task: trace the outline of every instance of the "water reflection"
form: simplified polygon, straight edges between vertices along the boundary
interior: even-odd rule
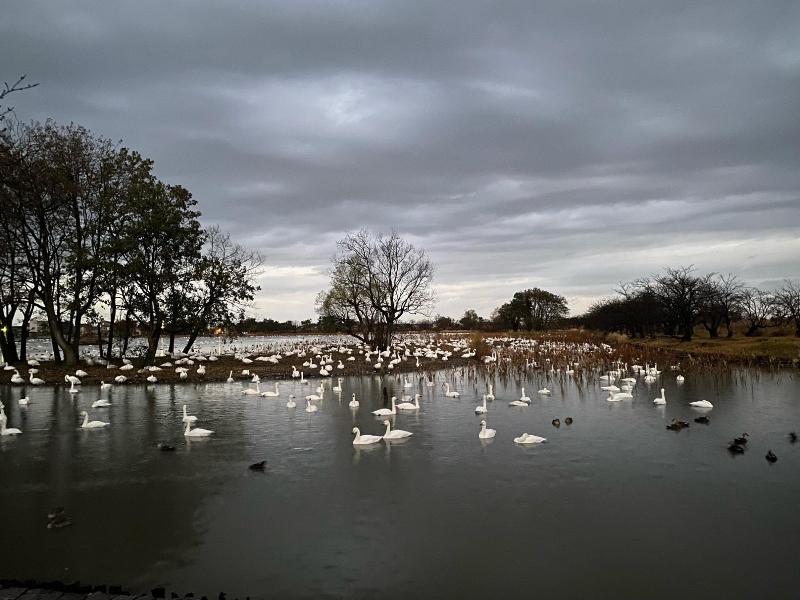
[[[525,589],[558,596],[667,597],[675,572],[693,583],[680,592],[686,597],[779,595],[800,582],[792,557],[800,539],[799,445],[789,443],[788,430],[800,428],[800,387],[795,377],[782,373],[692,375],[680,386],[672,379],[634,387],[634,399],[609,404],[598,384],[539,374],[485,380],[460,368],[434,374],[436,386],[427,386],[421,376],[408,378],[368,376],[344,379],[341,394],[332,394],[329,383],[317,414],[284,406],[290,393],[302,399],[316,387],[282,382],[280,398],[242,397],[242,384],[119,386],[102,395],[113,402],[106,410],[89,408],[101,395],[96,385],[71,396],[61,388],[0,389],[10,424],[25,432],[16,439],[0,438],[0,508],[4,517],[4,539],[18,542],[0,545],[0,575],[120,583],[142,590],[164,583],[179,591],[259,597],[357,596],[510,595]],[[356,425],[366,434],[383,434],[383,418],[369,412],[383,406],[383,387],[389,395],[420,394],[420,409],[391,416],[391,424],[415,435],[387,444],[354,448],[350,431]],[[215,434],[208,439],[183,439],[182,404]],[[62,504],[75,524],[57,532],[45,529],[48,508]],[[551,397],[533,397],[530,408],[509,407],[507,402],[548,384]],[[726,451],[727,442],[744,431],[751,433],[747,453],[735,457]],[[112,425],[96,431],[80,431],[82,409]],[[522,447],[511,440],[524,431],[549,438],[546,444]],[[491,382],[496,398],[483,416],[473,412]],[[749,546],[770,552],[729,553],[739,542],[744,526]],[[687,403],[706,397],[715,404],[713,411],[695,411]],[[492,440],[478,439],[481,418],[498,433]],[[461,398],[445,398],[439,386],[445,380],[462,393]],[[677,433],[664,428],[675,417],[692,425]],[[664,407],[651,404],[663,384],[668,402]],[[266,473],[253,474],[247,466],[267,459]],[[770,572],[769,589],[749,573]],[[619,583],[619,557],[625,558],[625,585]],[[543,549],[531,563],[530,539]],[[699,413],[711,416],[708,426],[693,423]],[[362,404],[356,411],[347,406],[353,392]],[[773,465],[763,459],[770,447],[779,458]],[[159,441],[177,446],[175,452],[158,451]],[[26,409],[17,402],[26,392],[32,401]],[[706,556],[700,567],[692,557]]]

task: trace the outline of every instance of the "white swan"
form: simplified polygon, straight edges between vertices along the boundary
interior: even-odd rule
[[[114,378],[114,381],[119,384],[123,384],[127,381],[127,377],[122,375],[121,375]]]
[[[91,407],[94,408],[103,408],[111,406],[111,402],[105,399],[99,399],[92,403]]]
[[[337,378],[337,385],[332,388],[332,391],[337,393],[342,392],[342,388],[341,386],[343,379],[341,378]]]
[[[698,401],[690,402],[690,406],[697,408],[704,408],[708,409],[713,408],[713,404],[706,400],[702,400]]]
[[[386,426],[386,430],[383,436],[383,440],[392,440],[403,439],[409,437],[414,433],[399,429],[391,430],[391,424],[389,420],[386,420],[382,423]]]
[[[6,428],[6,419],[4,413],[2,418],[0,418],[0,435],[4,436],[7,435],[16,435],[23,434],[21,430],[17,428]]]
[[[112,388],[112,384],[108,383],[105,383],[105,382],[101,380],[100,385],[100,389],[103,390],[107,390]]]
[[[545,395],[551,395],[551,391],[546,387],[539,390],[538,389],[538,394]]]
[[[446,389],[445,394],[446,397],[456,398],[460,397],[460,393],[456,391],[450,391],[450,384],[446,382],[445,385]]]
[[[382,436],[368,435],[361,435],[359,427],[354,427],[351,432],[355,434],[355,437],[352,443],[354,445],[367,445],[376,443],[381,442]]]
[[[483,395],[483,399],[482,404],[475,407],[475,412],[476,414],[485,413],[488,411],[486,401],[487,403],[487,395]]]
[[[420,408],[419,399],[420,395],[415,393],[414,399],[414,403],[408,402],[403,402],[395,406],[399,410],[419,410]]]
[[[623,399],[619,397],[612,392],[610,390],[606,399],[609,402],[618,402],[622,400]]]
[[[520,400],[514,400],[510,402],[509,401],[509,406],[525,407],[529,406],[528,402],[527,402]]]
[[[530,434],[524,433],[521,436],[514,438],[514,442],[520,444],[537,444],[541,443],[546,442],[546,438]]]
[[[260,395],[261,391],[260,390],[260,382],[256,382],[256,388],[254,389],[251,387],[246,388],[242,390],[242,394],[245,395]]]
[[[352,398],[348,405],[352,408],[358,408],[360,404],[358,400],[356,400],[356,396],[353,392],[352,397]]]
[[[70,387],[67,391],[71,394],[79,393],[81,390],[75,387],[76,384],[75,384],[74,380],[70,380]]]
[[[187,408],[185,404],[183,406],[183,412],[182,421],[185,423],[193,423],[197,421],[197,417],[193,415],[188,415],[187,412]]]
[[[30,384],[35,385],[42,385],[45,383],[43,379],[38,378],[34,377],[32,370],[30,373],[29,371],[29,380]]]
[[[376,410],[372,411],[372,414],[378,416],[384,416],[395,415],[397,411],[395,403],[397,397],[391,396],[391,409],[383,408]]]
[[[403,387],[406,389],[413,387],[413,384],[409,381],[407,377],[405,379]]]
[[[632,393],[629,391],[620,391],[622,392],[615,393],[611,392],[615,398],[616,399],[632,399],[633,397]]]
[[[324,399],[324,388],[321,387],[316,389],[317,394],[311,394],[306,396],[305,399],[309,401],[319,401]]]
[[[661,396],[656,398],[653,400],[653,404],[658,405],[665,405],[666,403],[665,392],[664,388],[661,388]]]
[[[147,382],[151,384],[155,384],[158,381],[156,376],[151,374],[146,379]]]
[[[88,412],[84,411],[81,413],[84,418],[84,420],[80,427],[84,429],[102,428],[108,426],[110,423],[99,421],[89,421],[89,417]]]
[[[307,405],[305,411],[305,412],[310,413],[317,412],[318,409],[317,406],[312,404],[310,399],[306,398]]]
[[[72,376],[68,374],[66,374],[64,380],[65,378],[65,382],[71,383],[75,385],[81,385],[81,383],[80,379],[76,376]]]
[[[678,383],[682,383],[685,381],[685,377],[682,375],[678,375],[676,378],[676,382]]]
[[[82,370],[76,370],[75,375],[76,377],[83,378],[88,377],[88,373]]]
[[[18,400],[18,404],[21,406],[28,406],[30,402],[29,398],[27,397],[22,397]]]
[[[290,395],[286,405],[287,408],[295,408],[296,404],[294,400],[295,396],[294,395]]]
[[[277,397],[280,395],[278,382],[275,382],[275,390],[273,391],[266,391],[259,394],[263,397]]]
[[[521,396],[519,400],[521,402],[525,403],[529,403],[532,401],[529,397],[525,395],[525,389],[523,386],[521,389]]]
[[[486,397],[486,399],[491,401],[495,400],[495,396],[493,393],[493,386],[492,384],[488,384],[488,388],[489,392],[485,397]]]
[[[479,439],[490,439],[495,437],[496,433],[496,429],[487,429],[486,425],[487,425],[486,421],[482,420],[480,424],[481,425],[481,429],[478,435]]]
[[[233,383],[234,381],[233,377],[232,376],[232,369],[229,373],[229,375],[226,381],[228,383]]]
[[[19,372],[16,369],[15,371],[11,378],[11,383],[14,384],[21,384],[25,382],[24,378],[20,376]]]
[[[193,423],[189,422],[186,422],[186,428],[184,432],[184,437],[207,437],[213,434],[213,430],[210,430],[201,428],[191,429]]]

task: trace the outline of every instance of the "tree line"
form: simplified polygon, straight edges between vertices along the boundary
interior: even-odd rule
[[[0,136],[0,330],[0,349],[9,363],[26,359],[30,320],[37,313],[45,316],[56,361],[75,365],[79,358],[79,342],[96,326],[101,356],[111,356],[116,339],[125,353],[132,323],[142,324],[147,332],[146,360],[152,360],[163,337],[169,337],[169,351],[173,351],[177,332],[190,335],[183,351],[190,350],[196,338],[213,323],[228,323],[239,315],[258,289],[253,281],[262,262],[259,255],[237,244],[217,227],[202,227],[192,194],[184,187],[163,182],[153,174],[154,161],[75,124],[62,125],[50,120],[44,123],[6,125]],[[100,324],[106,314],[110,326],[103,341]],[[20,339],[15,339],[13,324],[21,323]]]
[[[586,327],[608,332],[621,332],[633,337],[644,337],[662,334],[679,337],[685,341],[691,341],[696,326],[702,326],[712,338],[719,338],[723,329],[726,337],[733,337],[736,323],[745,323],[745,336],[753,336],[767,328],[789,323],[795,328],[795,335],[800,336],[800,284],[787,280],[777,290],[766,290],[747,285],[734,275],[713,273],[699,274],[691,265],[673,268],[666,268],[660,273],[621,284],[616,297],[597,302],[583,315],[575,319],[576,323]]]

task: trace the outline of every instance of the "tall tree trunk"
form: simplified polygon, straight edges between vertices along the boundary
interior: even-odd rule
[[[168,351],[170,355],[174,353],[175,343],[175,333],[174,328],[171,328],[169,334],[169,342]]]
[[[145,363],[149,364],[153,362],[157,350],[161,335],[163,324],[163,317],[156,317],[155,322],[151,322],[150,330],[148,333],[148,348],[145,357]]]
[[[101,359],[104,357],[104,343],[102,335],[102,320],[100,320],[97,325],[97,337],[99,354]]]
[[[17,352],[16,344],[14,336],[13,327],[9,326],[4,326],[7,328],[5,334],[0,331],[0,350],[2,353],[4,361],[10,364],[15,364],[19,362],[19,356]]]
[[[114,336],[115,338],[115,321],[117,309],[116,302],[116,288],[113,288],[109,293],[110,298],[109,313],[109,327],[106,354],[106,356],[110,359],[112,355]]]

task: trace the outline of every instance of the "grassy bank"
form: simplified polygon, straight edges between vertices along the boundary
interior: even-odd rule
[[[689,342],[683,342],[676,338],[668,337],[660,337],[644,340],[619,340],[619,342],[648,350],[668,352],[678,356],[695,356],[709,358],[716,358],[731,362],[746,364],[781,365],[800,365],[800,338],[792,336],[781,336],[779,337],[741,337],[712,339],[707,337],[697,337]]]

